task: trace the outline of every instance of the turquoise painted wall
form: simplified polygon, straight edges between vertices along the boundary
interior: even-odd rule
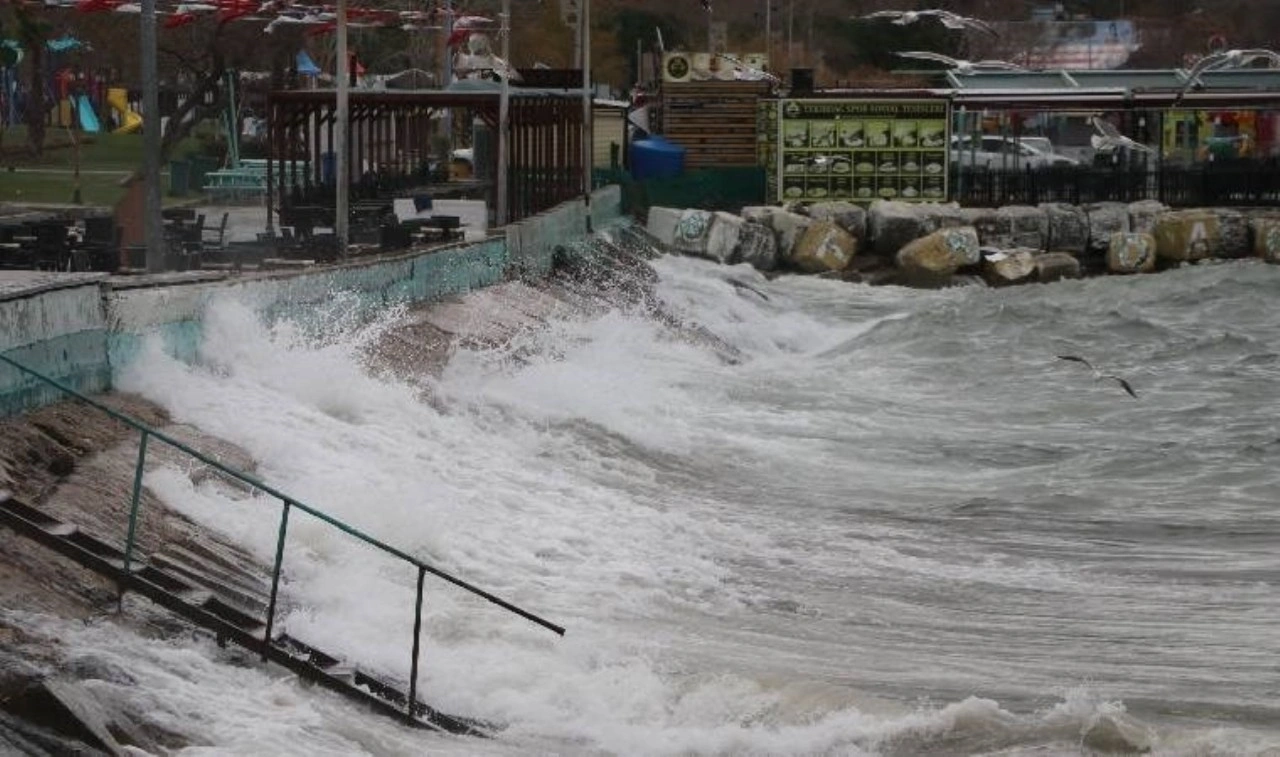
[[[339,298],[351,317],[366,319],[389,306],[433,301],[520,277],[543,277],[550,271],[556,246],[581,243],[586,233],[586,207],[578,200],[508,227],[503,235],[430,252],[381,258],[295,272],[159,285],[154,279],[108,279],[100,276],[74,286],[0,295],[0,353],[86,393],[109,390],[113,373],[131,362],[149,335],[159,334],[166,351],[182,360],[194,360],[201,344],[203,312],[212,299],[230,296],[257,309],[269,322],[285,318],[307,325]],[[12,415],[61,399],[59,392],[0,363],[0,416]],[[616,186],[593,192],[591,214],[594,229],[612,223],[621,216],[621,192]]]

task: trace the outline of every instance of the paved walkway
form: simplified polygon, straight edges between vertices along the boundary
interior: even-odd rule
[[[107,273],[74,273],[21,270],[0,270],[0,300],[7,300],[31,295],[42,291],[90,284],[108,277]]]

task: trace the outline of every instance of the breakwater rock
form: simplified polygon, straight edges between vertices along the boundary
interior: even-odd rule
[[[1171,209],[1158,202],[1146,200],[1132,203],[1109,202],[1080,206],[1060,203],[992,208],[962,208],[954,203],[908,203],[877,200],[867,208],[847,202],[827,202],[804,205],[746,207],[739,215],[705,210],[651,207],[646,230],[671,251],[731,264],[746,263],[762,271],[784,270],[833,276],[855,281],[926,287],[946,286],[958,275],[996,286],[1105,274],[1126,275],[1148,273],[1207,260],[1255,257],[1280,264],[1280,210],[1219,208]]]

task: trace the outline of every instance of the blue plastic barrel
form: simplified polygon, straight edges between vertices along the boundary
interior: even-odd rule
[[[646,138],[634,141],[630,148],[630,168],[632,176],[637,180],[656,179],[677,177],[683,173],[685,160],[686,149],[656,134]]]

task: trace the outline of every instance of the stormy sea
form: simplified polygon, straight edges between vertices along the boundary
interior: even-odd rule
[[[373,323],[347,317],[341,296],[312,322],[264,322],[251,304],[228,299],[209,307],[201,356],[189,365],[150,348],[120,383],[186,422],[241,446],[258,460],[260,477],[333,516],[567,628],[563,638],[427,576],[418,694],[439,709],[494,724],[492,739],[414,731],[272,669],[228,662],[213,641],[139,639],[102,624],[64,629],[68,643],[110,654],[129,668],[154,717],[208,754],[535,755],[1280,755],[1280,420],[1276,413],[1280,368],[1280,267],[1245,261],[1001,289],[968,286],[926,291],[759,272],[639,249],[635,231],[611,230],[635,262],[601,277],[588,271],[506,291],[556,302],[495,338],[460,339],[434,361],[403,356],[389,369],[378,347],[415,311],[395,309]],[[291,634],[404,681],[408,677],[416,573],[311,520],[290,524],[280,624]],[[148,474],[148,484],[172,506],[271,562],[277,537],[278,502],[190,478],[177,468]],[[1058,355],[1076,355],[1130,383],[1136,398],[1120,385]]]

